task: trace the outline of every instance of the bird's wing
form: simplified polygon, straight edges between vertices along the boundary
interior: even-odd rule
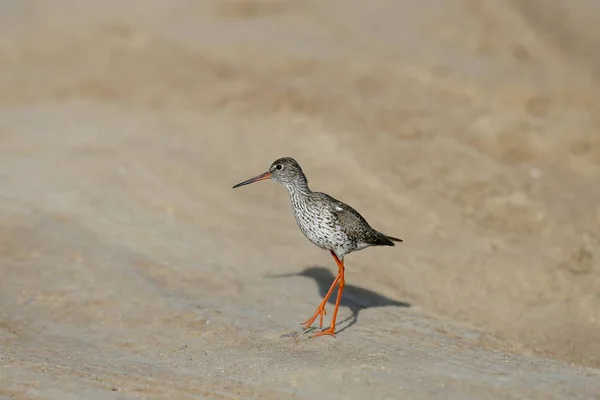
[[[350,206],[324,193],[319,192],[318,195],[326,200],[327,203],[332,205],[332,213],[338,220],[340,224],[344,229],[349,238],[353,239],[359,242],[364,242],[373,245],[385,245],[394,246],[393,241],[403,241],[400,239],[390,237],[372,228],[370,225],[360,213]]]
[[[319,193],[320,196],[327,200],[327,203],[331,205],[331,213],[337,218],[339,223],[343,228],[345,232],[349,237],[358,241],[364,241],[368,243],[374,242],[372,243],[378,242],[379,237],[378,232],[374,230],[364,218],[354,208],[324,193]]]

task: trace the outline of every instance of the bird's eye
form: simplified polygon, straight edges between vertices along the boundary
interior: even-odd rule
[[[278,170],[281,170],[282,169],[282,165],[278,164],[278,166],[277,164],[275,168]]]

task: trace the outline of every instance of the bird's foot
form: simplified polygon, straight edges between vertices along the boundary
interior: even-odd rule
[[[332,326],[331,326],[327,329],[317,333],[310,336],[310,338],[314,338],[315,337],[329,335],[335,337],[335,328]]]
[[[313,316],[307,320],[301,323],[300,324],[300,325],[304,325],[303,329],[305,330],[309,329],[315,320],[318,316],[320,317],[319,324],[319,328],[322,329],[323,325],[324,314],[325,315],[326,315],[326,311],[324,306],[320,305]]]

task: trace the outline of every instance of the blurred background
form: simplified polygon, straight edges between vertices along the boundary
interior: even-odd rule
[[[356,252],[347,258],[347,284],[358,284],[382,296],[411,304],[406,308],[373,308],[361,313],[358,322],[338,336],[358,341],[367,333],[399,338],[409,329],[388,332],[390,319],[432,318],[441,333],[453,324],[480,332],[470,345],[544,357],[581,366],[600,367],[600,6],[593,0],[440,1],[356,0],[211,0],[79,1],[5,0],[0,3],[0,273],[2,277],[0,339],[21,351],[13,358],[55,356],[56,349],[87,349],[90,364],[92,349],[145,354],[175,346],[176,339],[203,340],[203,349],[229,345],[241,352],[250,349],[247,339],[274,326],[292,330],[312,313],[320,300],[314,281],[305,278],[264,279],[268,274],[297,274],[314,264],[335,271],[331,256],[310,244],[297,229],[285,189],[269,181],[234,190],[230,186],[266,170],[275,158],[292,155],[303,166],[313,190],[324,191],[356,208],[377,229],[405,240],[399,247]]]

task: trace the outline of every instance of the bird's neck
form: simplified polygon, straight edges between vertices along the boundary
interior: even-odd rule
[[[292,202],[297,203],[302,202],[310,195],[311,191],[308,186],[306,179],[302,179],[285,185],[290,195]]]

